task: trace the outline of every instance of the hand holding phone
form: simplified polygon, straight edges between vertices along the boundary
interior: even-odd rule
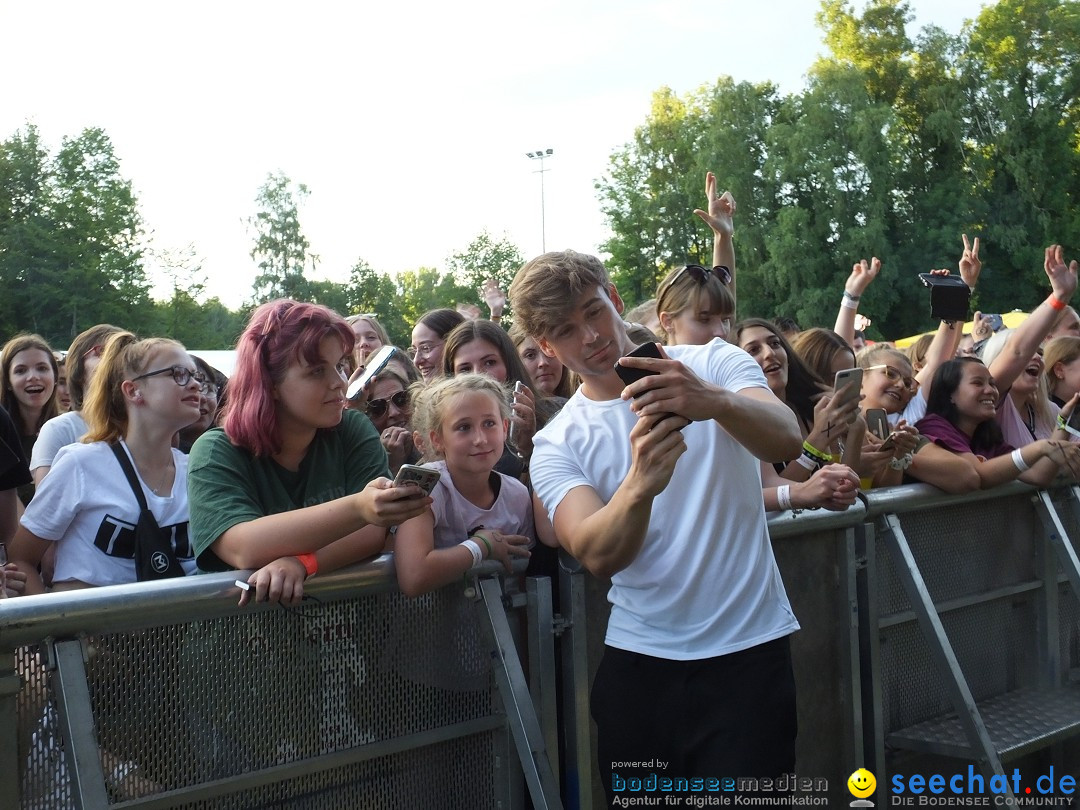
[[[834,380],[834,399],[833,406],[838,407],[854,401],[858,401],[861,395],[861,388],[863,373],[863,369],[858,368],[844,369],[837,371]]]
[[[660,372],[648,369],[626,366],[617,361],[615,365],[615,370],[620,379],[627,385],[649,376],[655,375]],[[657,359],[663,359],[658,346],[655,342],[647,342],[637,347],[625,356],[630,357],[643,357]]]
[[[372,378],[384,369],[396,350],[395,346],[383,346],[369,359],[363,371],[349,385],[346,392],[346,398],[353,401],[361,394]]]
[[[393,482],[394,487],[405,486],[414,486],[422,490],[425,495],[430,495],[441,476],[438,470],[426,467],[408,464],[402,464]]]
[[[525,458],[518,446],[519,433],[520,429],[519,423],[511,419],[509,430],[507,437],[507,442],[512,452],[520,458]],[[517,381],[514,385],[513,392],[510,398],[511,414],[513,415],[513,406],[517,403],[518,397],[524,391],[526,387],[521,381]]]

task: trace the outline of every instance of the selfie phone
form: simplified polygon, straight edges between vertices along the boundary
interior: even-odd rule
[[[1073,411],[1066,423],[1065,430],[1069,433],[1080,438],[1080,406],[1073,409]]]
[[[971,290],[963,280],[955,276],[944,276],[922,273],[919,277],[923,285],[931,288],[931,314],[933,318],[947,322],[966,321],[968,312]]]
[[[1002,329],[1004,325],[1002,316],[999,314],[983,314],[983,320],[989,327],[992,332],[996,332]]]
[[[438,470],[410,464],[402,464],[393,482],[394,486],[414,485],[420,489],[427,495],[431,493],[441,476]]]
[[[372,378],[384,369],[396,350],[395,346],[383,346],[371,357],[364,370],[348,387],[346,394],[347,399],[352,400],[358,397]]]
[[[879,408],[866,409],[865,418],[869,431],[878,438],[884,440],[889,436],[890,428],[887,419],[886,410]]]
[[[843,396],[841,400],[834,404],[840,404],[852,401],[857,401],[861,394],[861,386],[863,374],[863,369],[859,368],[854,368],[850,369],[843,369],[837,372],[834,381],[834,395],[838,395],[842,388],[850,383],[855,383]]]
[[[511,420],[509,430],[507,437],[507,442],[512,452],[520,458],[524,458],[517,446],[517,436],[519,427],[518,423]],[[524,391],[526,386],[520,381],[516,381],[510,399],[511,410],[517,399],[517,396]]]
[[[617,362],[615,366],[615,370],[620,379],[627,385],[649,376],[659,374],[656,371],[633,367],[624,366]],[[642,344],[626,355],[626,357],[645,357],[657,359],[663,359],[658,346],[655,342],[648,342]]]

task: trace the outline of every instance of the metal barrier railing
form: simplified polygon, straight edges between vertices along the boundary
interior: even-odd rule
[[[558,581],[530,577],[522,592],[483,578],[468,596],[459,585],[413,601],[398,594],[390,557],[313,580],[309,591],[322,601],[295,612],[266,605],[235,609],[234,574],[0,600],[0,809],[50,807],[518,807],[527,789],[535,807],[558,807],[560,782],[567,807],[603,807],[588,709],[589,688],[602,646],[607,613],[606,586],[564,556]],[[769,520],[774,552],[802,630],[791,639],[799,701],[798,776],[828,778],[830,803],[851,801],[844,782],[855,767],[868,766],[886,791],[889,770],[941,763],[940,755],[965,756],[987,774],[1038,745],[1056,743],[1058,761],[1076,771],[1080,748],[1061,744],[1080,728],[1080,610],[1076,546],[1069,538],[1080,538],[1080,506],[1075,489],[1045,493],[1016,483],[991,491],[951,497],[924,485],[875,491],[846,512],[785,513]],[[1050,693],[1059,723],[1034,742],[1004,744],[996,724],[1001,702]]]
[[[527,788],[536,807],[560,807],[558,792],[515,647],[507,610],[525,605],[524,596],[503,592],[499,579],[480,577],[472,588],[449,587],[415,600],[399,595],[390,557],[313,580],[308,591],[315,599],[296,609],[262,605],[236,609],[235,573],[0,600],[0,808],[137,807],[520,807]]]
[[[820,511],[775,515],[768,521],[774,553],[801,630],[791,638],[798,700],[797,775],[827,778],[829,803],[848,805],[847,777],[859,766],[875,772],[882,795],[888,791],[887,773],[901,763],[931,773],[941,771],[943,754],[965,756],[987,774],[995,773],[993,763],[977,742],[999,749],[1007,743],[997,727],[979,737],[979,701],[1019,696],[1018,705],[1032,708],[1031,691],[1038,689],[1057,720],[1050,732],[1033,727],[1024,744],[1006,753],[1012,757],[1075,734],[1080,723],[1080,697],[1072,683],[1080,669],[1080,612],[1069,567],[1076,554],[1069,537],[1080,538],[1080,505],[1069,491],[1070,512],[1055,508],[1049,496],[1019,483],[956,497],[922,484],[868,492],[858,505],[842,513]],[[602,652],[607,611],[606,584],[578,570],[564,575],[562,613],[570,630],[563,636],[564,656],[577,683],[589,683]],[[564,700],[567,772],[595,773],[595,736],[588,716],[587,691],[577,691],[573,701]],[[603,807],[602,788],[581,777],[567,783],[568,807]],[[904,750],[914,743],[905,730],[918,722],[942,723],[950,715],[950,744],[935,744],[932,729],[924,729],[918,756]],[[1080,767],[1080,748],[1060,749],[1056,756],[1073,773]],[[894,555],[896,531],[902,523],[910,544],[910,555]],[[910,575],[923,580],[917,611],[908,595]],[[959,724],[956,718],[963,713],[978,719]],[[954,647],[951,664],[942,644]],[[1059,523],[1046,530],[1051,512]],[[1011,616],[1003,622],[1002,604]]]

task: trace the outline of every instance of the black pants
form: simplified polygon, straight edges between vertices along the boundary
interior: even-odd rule
[[[689,661],[663,659],[607,647],[592,687],[591,711],[598,727],[598,766],[609,804],[618,793],[613,787],[630,778],[704,778],[773,777],[794,771],[797,724],[794,680],[787,636],[746,650],[719,657]]]

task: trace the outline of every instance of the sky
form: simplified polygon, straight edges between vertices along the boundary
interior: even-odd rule
[[[313,277],[344,281],[358,258],[385,272],[437,266],[485,230],[516,243],[526,257],[563,247],[595,253],[608,234],[593,184],[606,173],[609,158],[646,118],[654,91],[665,85],[682,94],[729,74],[737,81],[773,81],[784,92],[797,92],[824,45],[814,20],[816,0],[556,0],[530,5],[502,0],[461,0],[457,3],[374,3],[189,0],[182,4],[124,0],[33,2],[0,0],[0,19],[9,78],[0,84],[0,141],[33,122],[52,151],[88,126],[102,127],[113,142],[123,176],[132,181],[152,247],[163,254],[192,247],[207,276],[207,292],[234,308],[249,297],[256,269],[250,254],[253,237],[245,221],[256,212],[255,196],[270,172],[280,171],[311,191],[300,210],[301,227],[320,259]],[[916,29],[930,22],[955,33],[984,6],[979,0],[911,0]],[[549,148],[541,223],[541,176],[526,152]],[[163,275],[150,265],[155,297],[169,297]]]

